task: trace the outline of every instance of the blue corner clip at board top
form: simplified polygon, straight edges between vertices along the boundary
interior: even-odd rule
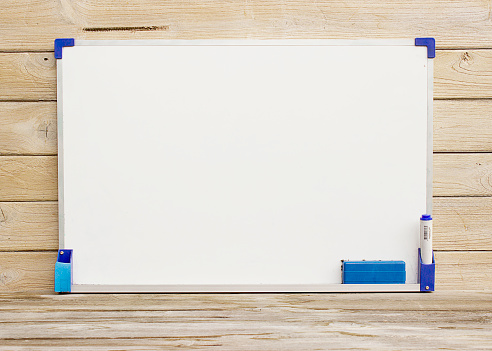
[[[418,46],[426,46],[427,48],[427,57],[430,58],[435,58],[436,52],[435,39],[433,38],[415,38],[415,45]]]
[[[74,38],[59,38],[54,40],[54,53],[55,59],[62,59],[63,46],[64,47],[70,47],[74,46],[75,42]]]

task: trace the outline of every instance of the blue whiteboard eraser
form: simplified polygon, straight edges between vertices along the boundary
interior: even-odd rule
[[[406,278],[405,261],[344,261],[342,268],[342,284],[405,284]]]

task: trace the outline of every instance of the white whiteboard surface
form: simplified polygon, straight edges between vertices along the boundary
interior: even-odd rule
[[[277,42],[242,42],[225,45],[214,41],[188,42],[175,45],[172,41],[149,45],[76,41],[75,47],[64,47],[62,60],[58,60],[60,209],[60,248],[73,249],[73,285],[128,286],[173,286],[176,291],[198,286],[221,286],[225,292],[243,286],[249,291],[262,291],[269,286],[278,291],[341,283],[341,260],[405,260],[409,288],[418,281],[419,216],[426,212],[428,72],[427,48],[405,45],[331,45],[329,40],[308,45],[298,40],[282,46]]]

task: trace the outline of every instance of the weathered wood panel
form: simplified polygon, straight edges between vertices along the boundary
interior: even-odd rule
[[[255,294],[209,294],[205,293],[193,294],[42,294],[21,293],[17,294],[0,293],[0,313],[14,313],[29,306],[34,311],[68,312],[107,311],[151,311],[167,313],[189,313],[205,311],[218,311],[252,309],[257,312],[273,307],[280,309],[299,309],[328,310],[333,308],[373,312],[374,311],[419,311],[432,312],[459,311],[468,312],[492,311],[492,291],[447,291],[439,290],[429,294],[409,293],[367,293],[361,294],[315,293],[305,294],[301,293],[287,294],[269,293]],[[42,320],[58,320],[53,316],[46,315]]]
[[[435,99],[459,98],[492,98],[492,50],[438,50],[435,62],[435,81],[434,85],[435,91],[434,95]],[[0,53],[0,100],[56,100],[56,76],[55,61],[52,53]]]
[[[434,196],[488,196],[492,195],[492,153],[472,153],[470,154],[434,154]]]
[[[434,249],[439,250],[492,250],[492,197],[466,197],[462,198],[458,197],[438,197],[433,200],[434,235],[433,239]]]
[[[492,152],[492,100],[434,100],[434,151],[441,152],[474,152],[478,151],[483,152]]]
[[[447,197],[441,198],[434,198],[434,246],[436,250],[492,250],[492,197],[471,198]],[[2,202],[0,206],[0,251],[54,250],[58,248],[58,215],[56,202]]]
[[[58,202],[0,202],[0,251],[19,251],[42,250],[54,250],[58,249]]]
[[[447,252],[435,252],[436,268],[436,289],[449,290],[492,290],[492,251],[465,251]]]
[[[57,156],[0,156],[0,201],[43,201],[57,200]]]
[[[492,98],[492,50],[454,50],[448,51],[437,51],[435,62],[434,81],[434,97],[456,98],[467,97],[488,98]]]
[[[54,277],[54,265],[56,258],[56,252],[0,252],[0,292],[8,292],[33,291],[46,292],[53,291]],[[492,290],[492,251],[468,252],[441,252],[435,252],[437,265],[436,270],[436,285],[438,290]]]
[[[0,156],[0,201],[48,201],[57,200],[57,156]],[[492,153],[473,153],[469,154],[434,154],[434,196],[492,196]]]
[[[0,50],[51,50],[54,37],[134,39],[150,39],[251,38],[408,38],[434,36],[441,48],[475,48],[490,47],[492,34],[489,3],[481,0],[466,0],[462,1],[444,0],[437,2],[421,0],[415,1],[395,0],[388,3],[376,0],[326,1],[309,2],[296,0],[280,1],[270,0],[189,2],[181,0],[160,1],[148,0],[133,0],[120,3],[116,7],[111,0],[50,0],[42,1],[20,0],[4,0],[0,17],[0,35],[3,39],[0,44]]]
[[[441,152],[468,151],[466,152],[483,151],[492,152],[492,100],[435,100],[434,105],[434,151]],[[0,102],[0,154],[8,155],[13,154],[55,155],[57,151],[56,126],[56,102]]]
[[[0,53],[0,100],[52,100],[56,99],[56,76],[55,61],[53,53]]]
[[[6,155],[17,154],[53,155],[57,153],[57,132],[56,109],[56,102],[0,102],[0,154]]]
[[[489,328],[492,304],[492,293],[450,291],[426,294],[204,294],[44,295],[4,295],[0,297],[0,350],[112,350],[116,349],[135,350],[214,348],[220,347],[230,350],[300,350],[340,350],[345,348],[371,350],[432,350],[436,349],[457,350],[484,350],[492,347],[492,337]]]
[[[37,291],[53,291],[54,287],[54,264],[56,260],[56,252],[0,252],[0,292]]]

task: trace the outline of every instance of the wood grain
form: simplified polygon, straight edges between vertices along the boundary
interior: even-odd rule
[[[492,290],[492,251],[473,251],[469,252],[465,251],[447,252],[435,252],[436,268],[436,289],[449,290],[455,289],[458,290]]]
[[[56,260],[56,252],[0,252],[0,292],[37,291],[44,291],[46,292],[54,290],[54,264]]]
[[[465,151],[469,152],[484,151],[492,152],[492,100],[435,100],[434,105],[434,151],[441,152],[460,152]],[[57,151],[56,126],[56,102],[0,102],[0,155],[56,155]]]
[[[472,198],[468,197],[463,198],[457,197],[437,197],[433,199],[434,236],[433,240],[434,250],[492,250],[492,197],[487,197]]]
[[[57,152],[57,132],[56,109],[56,102],[0,102],[0,155],[21,154],[50,155],[55,155]]]
[[[435,80],[434,85],[434,95],[435,99],[464,98],[492,98],[492,50],[438,50],[435,60],[434,71]],[[0,100],[56,100],[56,73],[53,53],[0,53]]]
[[[58,206],[57,202],[37,202],[33,203],[27,202],[0,202],[0,251],[18,251],[41,250],[54,250],[58,249]]]
[[[0,53],[0,100],[56,100],[56,77],[55,60],[52,53]]]
[[[57,200],[57,156],[0,156],[0,201],[52,201]],[[470,154],[434,154],[434,196],[492,196],[492,153],[472,153]]]
[[[57,200],[57,156],[0,156],[0,201],[46,201]]]
[[[433,192],[434,196],[492,196],[492,153],[472,153],[470,154],[434,154],[434,177]]]
[[[0,35],[3,39],[0,43],[0,50],[52,50],[53,38],[68,37],[99,39],[105,38],[122,39],[148,39],[255,38],[265,39],[270,38],[409,38],[434,36],[441,48],[477,48],[490,47],[492,34],[489,2],[479,0],[465,0],[461,1],[443,0],[438,2],[394,0],[389,3],[376,0],[330,1],[325,0],[312,2],[293,0],[284,1],[268,0],[229,1],[225,0],[194,2],[179,0],[160,1],[148,0],[132,0],[119,3],[117,7],[112,0],[50,0],[42,1],[20,0],[4,0],[0,20]]]
[[[0,292],[10,292],[8,293],[27,291],[48,292],[53,291],[54,277],[54,265],[56,258],[56,252],[0,252]],[[436,285],[438,290],[492,290],[492,251],[464,252],[451,252],[439,251],[435,253],[436,259]]]
[[[492,311],[492,291],[453,291],[439,290],[429,294],[411,293],[374,293],[352,294],[328,293],[293,293],[229,294],[225,293],[217,294],[204,293],[188,294],[43,294],[22,293],[14,294],[0,292],[0,313],[14,313],[29,306],[34,311],[68,312],[107,311],[136,311],[141,312],[152,311],[172,314],[181,312],[196,313],[203,311],[254,310],[258,312],[273,307],[281,309],[299,309],[328,310],[332,308],[373,312],[378,311],[415,311],[444,312],[450,310],[468,312]],[[54,320],[54,316],[46,315],[42,320]]]
[[[459,98],[465,97],[484,98],[492,98],[492,50],[456,50],[448,51],[446,50],[437,52],[435,61],[434,72],[434,97]]]
[[[459,250],[463,251],[484,250],[492,250],[492,198],[488,197],[473,198],[447,197],[442,198],[438,197],[434,199],[434,249],[439,250]],[[58,215],[56,202],[0,202],[0,251],[56,250],[58,246]]]
[[[441,152],[485,152],[492,152],[492,100],[436,100],[434,103],[434,151]]]
[[[0,298],[0,350],[155,350],[208,348],[234,350],[443,350],[487,350],[492,346],[490,327],[491,293],[453,291],[428,294],[224,294],[116,295],[17,295]]]

